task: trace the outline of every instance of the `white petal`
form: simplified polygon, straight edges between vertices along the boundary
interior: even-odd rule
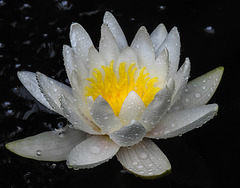
[[[181,96],[184,89],[187,83],[189,77],[190,71],[190,63],[189,58],[186,58],[185,62],[184,63],[178,71],[173,78],[175,82],[175,89],[173,93],[171,104],[174,104],[180,97]]]
[[[61,96],[63,93],[67,94],[72,95],[72,93],[71,88],[55,80],[48,77],[41,73],[37,72],[36,75],[37,80],[39,84],[40,89],[43,94],[47,100],[48,102],[55,111],[60,114],[63,115],[62,109],[59,107],[61,106],[60,101]]]
[[[95,101],[92,108],[91,113],[93,121],[94,121],[99,128],[101,128],[102,132],[110,134],[115,131],[122,127],[122,125],[120,121],[116,115],[114,113],[111,107],[105,99],[101,96],[99,96]]]
[[[73,100],[74,101],[69,100],[66,96],[62,95],[61,100],[61,107],[63,110],[64,115],[69,121],[73,126],[75,128],[90,134],[100,134],[100,132],[99,128],[84,115],[80,110],[76,104],[77,103]]]
[[[165,39],[168,33],[164,25],[165,24],[159,24],[154,30],[151,34],[150,37],[153,44],[154,49],[155,53],[159,47]]]
[[[138,63],[145,67],[149,70],[150,66],[152,65],[155,60],[155,55],[152,42],[148,33],[145,27],[142,26],[138,31],[135,36],[130,47],[133,48],[137,55],[138,59]]]
[[[70,129],[70,128],[63,132],[51,131],[49,131],[33,136],[23,139],[11,142],[7,144],[6,143],[6,148],[14,153],[23,157],[29,158],[42,161],[60,161],[65,160],[72,149],[74,147],[79,143],[86,138],[86,133],[73,129]]]
[[[139,120],[140,124],[141,122],[145,128],[146,128],[147,132],[151,130],[160,120],[166,112],[168,109],[170,105],[172,95],[174,88],[174,81],[171,79],[170,79],[167,85],[156,94],[153,100],[148,106],[141,116]]]
[[[119,48],[113,35],[109,28],[106,24],[102,24],[101,31],[101,37],[99,47],[99,51],[102,56],[105,60],[108,66],[113,59],[115,63],[119,54]]]
[[[168,52],[167,49],[164,49],[159,55],[155,61],[152,65],[149,71],[151,78],[156,77],[158,77],[158,87],[163,88],[166,83],[167,79],[168,72],[169,66]]]
[[[50,105],[41,91],[38,85],[38,83],[36,79],[36,74],[31,72],[25,71],[18,71],[17,74],[19,79],[25,87],[33,96],[35,98],[42,104],[51,110],[55,111]]]
[[[208,104],[210,105],[205,105],[193,108],[181,110],[169,113],[164,116],[159,123],[152,131],[147,134],[147,137],[156,138],[168,138],[178,136],[183,134],[189,131],[199,127],[214,117],[216,114],[218,110],[218,105],[216,104]]]
[[[130,123],[132,119],[133,120],[138,120],[141,115],[144,111],[145,110],[145,106],[143,102],[136,92],[135,91],[131,91],[125,99],[122,106],[118,117],[122,122],[125,125]]]
[[[70,153],[68,157],[67,162],[69,168],[79,169],[88,168],[92,168],[103,163],[108,161],[110,159],[116,154],[120,147],[116,144],[111,140],[110,140],[108,136],[91,136],[79,144],[75,147],[73,149]]]
[[[90,72],[92,75],[93,70],[96,69],[100,70],[101,72],[103,64],[105,66],[106,66],[105,62],[103,58],[99,53],[94,47],[91,47],[89,50],[89,62]]]
[[[155,178],[168,173],[171,171],[171,167],[170,163],[165,155],[154,142],[149,139],[144,139],[143,141],[138,144],[131,147],[130,148],[126,147],[120,149],[117,154],[117,157],[121,164],[129,171],[133,173],[138,176],[148,178]]]
[[[169,73],[168,78],[170,78],[174,76],[177,71],[179,63],[180,53],[180,37],[178,31],[176,27],[174,27],[169,33],[165,40],[164,41],[158,49],[156,53],[156,56],[158,56],[161,52],[163,49],[167,48],[167,49],[169,53]]]
[[[146,134],[146,130],[142,124],[137,121],[133,120],[130,123],[130,124],[124,126],[118,130],[110,134],[110,138],[116,143],[120,146],[121,146],[125,147],[134,145],[138,143],[143,139]]]
[[[90,47],[93,46],[91,39],[88,34],[85,30],[81,25],[77,23],[73,23],[71,26],[70,31],[70,37],[71,45],[75,53],[82,62],[87,66],[86,62],[88,61],[88,52]]]
[[[189,108],[193,108],[192,107],[206,104],[211,98],[216,90],[221,80],[221,79],[224,69],[223,67],[219,67],[189,82],[184,90],[184,91],[181,97],[172,107],[173,111],[175,109]]]
[[[74,70],[77,71],[77,66],[76,66],[73,53],[74,53],[72,49],[73,48],[68,47],[70,46],[64,45],[63,47],[63,51],[64,63],[67,75],[70,82],[71,84],[71,75]]]
[[[107,11],[104,16],[103,21],[110,29],[112,33],[115,38],[118,45],[120,49],[122,49],[128,46],[127,41],[123,32],[120,26],[115,18],[111,13]]]
[[[126,47],[126,48],[122,50],[118,58],[116,63],[115,68],[116,75],[119,75],[119,64],[125,62],[126,64],[126,70],[128,70],[129,66],[133,63],[135,63],[135,67],[139,68],[138,61],[137,62],[137,57],[133,49],[129,47]]]

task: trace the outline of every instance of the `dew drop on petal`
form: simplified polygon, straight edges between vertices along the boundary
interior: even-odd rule
[[[143,159],[143,160],[148,158],[148,157],[147,153],[143,152],[142,152],[139,157],[141,158],[139,159]]]
[[[201,93],[197,92],[197,94],[196,92],[194,96],[198,99],[201,98],[202,94],[201,96]]]
[[[36,153],[37,156],[41,156],[42,153],[41,150],[37,150]]]
[[[99,147],[95,146],[91,146],[90,148],[90,152],[95,155],[97,155],[101,153],[101,151]]]

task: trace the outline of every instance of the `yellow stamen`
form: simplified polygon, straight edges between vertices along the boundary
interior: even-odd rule
[[[100,70],[94,69],[92,74],[92,78],[87,78],[89,85],[85,87],[85,96],[92,96],[93,100],[94,100],[100,95],[107,101],[112,108],[116,116],[118,116],[121,109],[123,103],[129,92],[134,91],[139,95],[146,107],[147,107],[154,98],[155,94],[161,89],[158,87],[153,86],[159,79],[156,77],[150,79],[149,74],[146,69],[146,67],[141,68],[138,74],[138,76],[136,79],[135,74],[137,69],[134,62],[129,67],[126,72],[126,63],[124,62],[119,64],[119,78],[116,74],[113,67],[114,63],[112,60],[109,66],[101,66],[105,73],[104,78]]]

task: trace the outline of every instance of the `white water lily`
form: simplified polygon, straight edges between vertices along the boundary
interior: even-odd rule
[[[38,160],[49,161],[58,161],[67,160],[68,167],[76,169],[91,168],[101,164],[116,156],[120,163],[129,171],[141,177],[155,177],[171,171],[170,163],[165,155],[151,139],[168,138],[181,135],[193,129],[201,126],[214,117],[218,109],[218,104],[206,104],[214,93],[221,79],[223,72],[223,67],[217,68],[189,82],[190,62],[188,57],[179,69],[180,43],[179,33],[176,26],[168,33],[165,27],[162,23],[149,35],[145,27],[139,29],[130,46],[129,47],[122,30],[114,17],[110,12],[106,12],[103,21],[99,50],[95,49],[88,34],[81,25],[75,23],[71,24],[70,35],[71,47],[66,45],[63,48],[64,61],[67,74],[71,87],[52,79],[39,72],[35,73],[24,71],[18,72],[19,79],[27,89],[37,100],[48,108],[62,115],[67,118],[71,126],[60,132],[56,131],[50,131],[20,140],[8,143],[6,147],[13,152],[21,156]]]

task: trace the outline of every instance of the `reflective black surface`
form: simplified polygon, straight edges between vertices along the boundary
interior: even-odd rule
[[[155,186],[160,187],[231,187],[238,184],[239,155],[239,136],[238,132],[239,124],[239,64],[240,25],[237,1],[208,1],[183,0],[179,1],[158,1],[153,3],[142,1],[132,2],[116,1],[108,1],[104,2],[96,1],[35,0],[30,1],[8,0],[0,0],[0,149],[0,187],[122,187],[133,187],[142,186],[151,187]],[[225,66],[225,72],[221,84],[210,102],[219,104],[220,108],[217,116],[201,128],[176,138],[155,141],[168,157],[172,165],[172,175],[156,180],[143,180],[127,173],[115,158],[100,166],[92,169],[75,171],[66,167],[65,162],[56,163],[35,161],[19,157],[6,150],[4,145],[8,142],[66,125],[66,120],[57,114],[52,113],[36,101],[26,90],[19,81],[16,73],[21,70],[38,71],[67,84],[68,82],[63,64],[62,49],[63,44],[69,44],[69,28],[72,22],[78,22],[83,25],[90,35],[96,47],[98,46],[103,15],[106,10],[111,11],[118,20],[130,43],[139,27],[145,25],[150,33],[159,23],[164,23],[169,31],[174,25],[179,28],[181,39],[181,64],[187,56],[192,61],[191,79],[196,77],[218,66]]]

